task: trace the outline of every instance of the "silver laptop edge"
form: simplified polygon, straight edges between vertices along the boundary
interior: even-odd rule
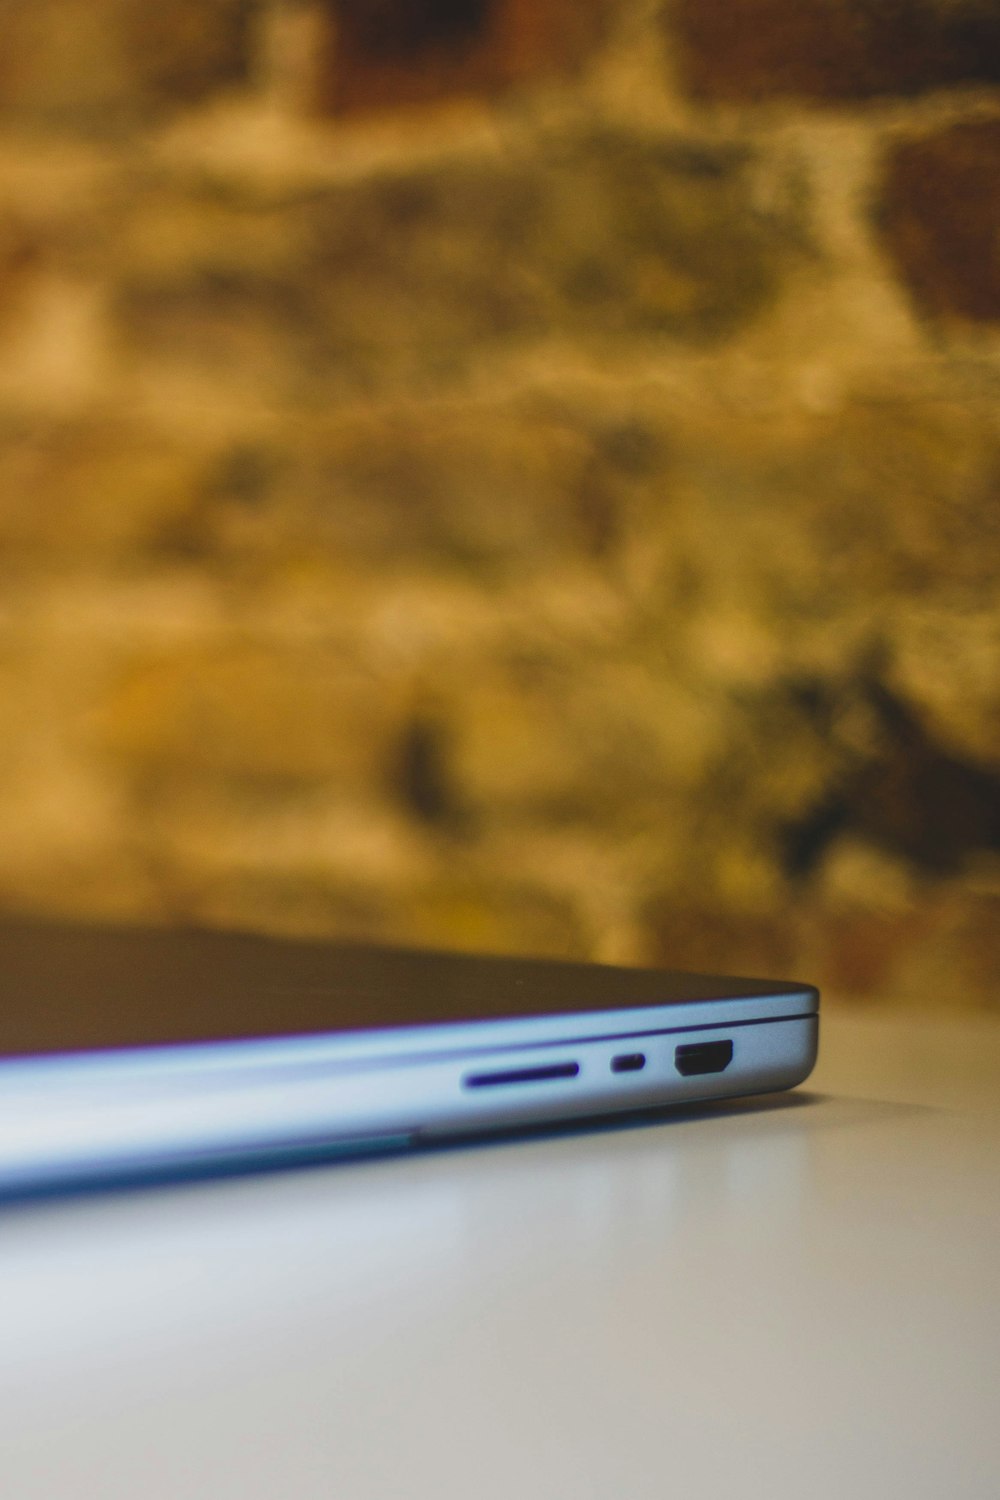
[[[43,1056],[0,1062],[0,1192],[16,1192],[28,1186],[255,1160],[402,1145],[465,1134],[786,1089],[804,1080],[815,1062],[819,1026],[815,991],[791,992],[629,1009],[477,1021],[391,1030]]]

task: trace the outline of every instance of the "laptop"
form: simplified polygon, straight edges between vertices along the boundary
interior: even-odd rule
[[[416,1147],[450,1139],[789,1089],[808,1077],[818,1050],[818,991],[809,984],[709,976],[576,962],[410,950],[209,931],[69,926],[25,922],[0,927],[0,1194],[102,1182],[225,1170]]]

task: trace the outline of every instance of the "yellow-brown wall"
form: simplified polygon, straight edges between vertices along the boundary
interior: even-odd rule
[[[162,0],[4,0],[0,36],[0,903],[15,909],[329,933],[799,975],[840,994],[996,1005],[1000,953],[1000,7],[995,0],[534,0]]]

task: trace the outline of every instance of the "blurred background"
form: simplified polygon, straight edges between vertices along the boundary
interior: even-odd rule
[[[0,0],[0,906],[9,911],[223,926],[791,975],[860,1001],[998,1007],[1000,925],[1000,2],[994,0],[139,0]]]

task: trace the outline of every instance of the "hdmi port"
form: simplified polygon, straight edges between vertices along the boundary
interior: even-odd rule
[[[675,1066],[682,1077],[723,1072],[729,1065],[733,1056],[733,1040],[700,1043],[678,1045],[675,1050]]]

